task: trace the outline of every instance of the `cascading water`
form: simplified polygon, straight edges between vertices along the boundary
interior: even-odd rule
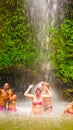
[[[64,13],[62,13],[63,12],[63,8],[62,10],[61,8],[63,4],[62,0],[60,3],[60,0],[26,0],[28,1],[27,6],[28,4],[28,10],[30,19],[34,26],[35,27],[37,36],[39,41],[39,45],[37,45],[40,51],[40,64],[41,72],[39,72],[43,75],[43,79],[46,81],[51,80],[52,76],[51,78],[50,71],[51,70],[50,63],[50,59],[48,46],[49,44],[49,37],[46,36],[45,31],[46,25],[54,26],[57,21],[59,22],[62,18],[63,20]],[[59,21],[56,19],[60,19]],[[61,16],[61,12],[62,14]]]
[[[17,103],[17,111],[16,113],[12,113],[6,112],[0,113],[0,130],[24,130],[28,129],[33,130],[52,130],[71,130],[73,129],[73,121],[71,121],[72,117],[68,118],[67,117],[65,118],[61,116],[58,116],[62,118],[57,118],[57,115],[63,115],[63,111],[66,104],[66,103],[60,101],[55,103],[53,107],[53,112],[54,118],[51,118],[53,117],[49,115],[51,114],[46,114],[49,116],[45,116],[45,118],[42,117],[36,118],[29,117],[25,115],[28,115],[31,108],[30,107],[30,102],[28,102],[24,101],[24,102],[21,101]],[[57,18],[59,17],[59,13],[60,15],[62,10],[62,12],[64,11],[60,8],[63,3],[63,1],[61,0],[28,0],[28,9],[30,16],[30,18],[34,25],[35,26],[38,38],[41,44],[39,46],[40,50],[41,62],[41,72],[42,70],[44,74],[44,78],[47,82],[49,78],[48,77],[50,69],[49,57],[47,57],[49,55],[48,48],[49,38],[45,35],[44,30],[45,32],[45,25],[48,19],[51,26],[54,26],[55,23]],[[54,98],[56,97],[52,91],[53,97]],[[63,18],[63,14],[62,14],[60,18],[62,19]],[[44,52],[45,52],[48,54],[45,56]],[[47,39],[45,41],[44,43],[44,38]],[[61,3],[59,7],[59,5],[60,1]]]
[[[51,70],[50,61],[49,46],[49,38],[46,34],[45,32],[46,30],[46,26],[55,26],[55,25],[60,23],[63,19],[64,15],[63,6],[63,2],[65,1],[57,0],[27,0],[28,9],[30,21],[31,21],[35,28],[36,34],[38,38],[39,42],[39,46],[37,43],[38,48],[40,51],[40,65],[41,70],[40,72],[42,76],[42,79],[45,81],[50,81],[50,82],[53,86],[53,74]],[[53,91],[52,89],[53,96],[54,102],[55,100],[54,104],[56,103],[57,105],[58,99],[57,101],[56,95]],[[57,110],[55,109],[57,112],[58,110],[57,108]],[[61,107],[63,107],[62,105]],[[49,30],[48,31],[49,33]]]
[[[34,0],[28,0],[28,6],[30,17],[33,22],[33,24],[37,27],[41,28],[41,30],[44,25],[46,19],[47,17],[50,21],[50,24],[53,25],[55,21],[57,10],[57,0],[39,0],[41,1],[37,0],[32,1]]]

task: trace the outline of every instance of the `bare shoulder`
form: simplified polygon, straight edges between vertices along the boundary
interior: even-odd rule
[[[17,99],[17,95],[15,93],[13,96],[14,99]]]
[[[70,109],[71,105],[69,105],[65,107],[64,111],[66,111]]]

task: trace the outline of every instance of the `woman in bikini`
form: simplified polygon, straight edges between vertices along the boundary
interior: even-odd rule
[[[8,110],[11,111],[16,111],[16,104],[17,96],[14,92],[14,89],[10,89],[8,92],[9,97],[8,98]]]
[[[52,107],[51,96],[43,99],[43,104],[44,112],[51,112],[52,111]],[[51,95],[50,90],[50,84],[46,82],[40,82],[37,87],[39,87],[41,89],[42,93],[43,94],[47,94],[47,88],[50,96]]]
[[[65,108],[64,113],[73,114],[73,100],[70,105],[69,105]]]
[[[50,97],[49,92],[47,92],[47,94],[46,95],[42,95],[41,92],[40,88],[38,88],[36,89],[35,94],[29,94],[30,89],[33,87],[33,85],[30,85],[29,88],[26,90],[26,92],[24,93],[24,96],[25,96],[32,99],[32,109],[31,109],[31,112],[30,115],[42,115],[43,112],[42,105],[43,105],[43,100],[44,98]],[[48,90],[47,91],[48,91]]]

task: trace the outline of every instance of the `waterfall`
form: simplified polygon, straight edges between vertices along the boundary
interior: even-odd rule
[[[36,30],[36,33],[40,44],[38,45],[37,45],[40,51],[40,58],[41,72],[42,76],[43,74],[43,79],[46,81],[51,80],[52,76],[51,78],[50,72],[51,68],[50,63],[49,48],[48,49],[49,43],[49,37],[47,37],[45,33],[45,29],[46,25],[54,26],[55,24],[56,23],[63,19],[64,14],[63,11],[63,1],[59,0],[27,0],[28,4],[26,5],[28,5],[28,9],[30,20],[33,24]]]
[[[33,22],[33,24],[37,27],[42,28],[43,27],[44,28],[45,19],[48,18],[50,20],[50,24],[53,25],[55,21],[57,10],[57,0],[28,0],[28,5],[30,17]]]

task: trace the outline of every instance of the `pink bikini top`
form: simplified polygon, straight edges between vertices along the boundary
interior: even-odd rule
[[[33,101],[32,104],[35,105],[42,105],[42,101]]]
[[[73,114],[73,112],[69,110],[67,110],[67,113]]]

